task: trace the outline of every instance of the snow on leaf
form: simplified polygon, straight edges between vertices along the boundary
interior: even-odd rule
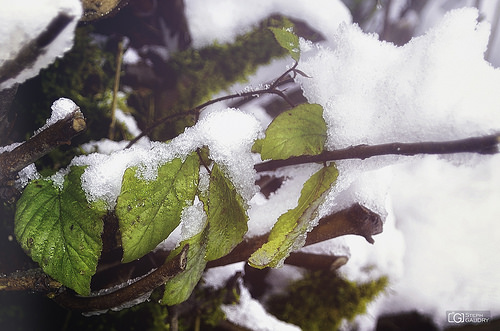
[[[285,48],[290,54],[295,61],[299,61],[300,57],[300,51],[299,40],[298,36],[291,31],[291,29],[287,29],[281,28],[270,27],[271,32],[273,33],[276,40],[277,40],[281,47]]]
[[[301,247],[305,241],[306,233],[311,230],[312,226],[311,221],[315,218],[319,205],[323,202],[325,194],[334,183],[338,175],[337,167],[333,164],[324,167],[310,177],[303,186],[297,207],[281,215],[271,231],[267,242],[263,246],[253,253],[249,260],[250,265],[257,268],[272,267],[279,267],[292,251]]]
[[[247,224],[248,217],[245,210],[242,197],[238,194],[230,180],[225,176],[216,163],[215,163],[211,172],[208,200],[208,222],[209,226],[208,235],[207,252],[206,257],[207,261],[214,260],[226,255],[238,244],[242,241],[244,234],[248,231]]]
[[[269,126],[266,131],[266,135],[264,139],[256,141],[253,147],[253,152],[260,152],[263,159],[285,159],[293,156],[306,155],[314,155],[322,153],[326,139],[326,125],[322,116],[323,112],[323,108],[317,104],[302,104],[277,116]]]
[[[193,201],[197,190],[199,171],[199,162],[197,154],[193,153],[184,160],[177,158],[161,166],[158,170],[158,178],[153,181],[146,181],[136,176],[137,167],[127,169],[123,177],[122,189],[117,201],[116,211],[119,221],[119,226],[122,236],[123,262],[128,262],[141,257],[151,251],[173,231],[179,224],[183,208]]]
[[[173,305],[181,303],[188,299],[194,288],[200,280],[206,265],[205,254],[207,249],[206,245],[207,229],[206,227],[205,230],[180,243],[179,247],[171,253],[167,259],[167,261],[178,255],[186,244],[189,244],[189,249],[187,255],[187,260],[186,269],[181,273],[177,275],[166,283],[163,297],[160,304]]]
[[[17,240],[34,261],[38,262],[43,271],[66,286],[75,290],[79,295],[89,295],[91,277],[95,274],[97,264],[102,248],[101,234],[103,229],[103,223],[102,218],[106,212],[103,206],[89,205],[84,192],[81,188],[80,178],[85,167],[72,167],[70,173],[66,176],[61,191],[50,181],[41,179],[32,181],[25,189],[17,204],[15,219],[15,233]]]

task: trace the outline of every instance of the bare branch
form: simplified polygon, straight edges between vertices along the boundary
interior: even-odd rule
[[[57,38],[57,37],[74,18],[63,12],[61,12],[51,21],[44,31],[43,31],[34,39],[24,45],[13,59],[7,59],[0,68],[0,84],[3,83],[9,79],[14,78],[26,68],[32,67],[35,63],[38,57],[46,52],[44,48]]]
[[[436,142],[402,143],[392,143],[377,145],[359,145],[331,151],[326,151],[320,154],[311,156],[306,155],[302,156],[293,157],[283,160],[273,160],[260,163],[255,165],[256,172],[270,171],[287,166],[309,163],[323,163],[329,161],[333,161],[347,159],[366,159],[374,156],[389,155],[404,155],[408,156],[420,154],[442,154],[465,153],[494,154],[498,152],[499,134],[485,136],[468,138],[460,140]]]
[[[116,58],[115,76],[114,81],[113,92],[111,108],[111,122],[109,128],[108,137],[111,141],[114,139],[116,120],[116,110],[118,95],[118,90],[120,82],[121,70],[124,48],[124,40],[119,40]]]

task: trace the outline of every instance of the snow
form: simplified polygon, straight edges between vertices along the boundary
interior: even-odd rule
[[[207,221],[207,216],[204,210],[204,206],[202,202],[196,197],[193,204],[187,207],[182,211],[181,220],[181,236],[179,242],[186,240],[196,235],[202,231],[206,227]]]
[[[35,135],[46,129],[57,122],[63,119],[74,112],[80,108],[70,99],[66,98],[59,98],[58,100],[54,101],[51,107],[52,110],[50,119],[47,119],[45,125],[38,129],[35,133]]]
[[[249,292],[245,287],[241,286],[241,291],[238,304],[232,305],[222,305],[221,307],[225,314],[228,320],[240,326],[256,331],[272,331],[276,330],[285,331],[296,331],[301,330],[300,328],[291,324],[283,322],[267,312],[258,301],[252,298]]]
[[[287,16],[305,21],[316,30],[321,32],[326,36],[332,35],[342,21],[351,23],[352,19],[348,10],[340,0],[298,0],[294,1],[280,0],[257,0],[244,2],[223,0],[185,0],[185,8],[188,25],[194,47],[201,47],[209,45],[216,41],[220,43],[226,43],[234,41],[237,36],[249,31],[258,25],[260,21],[275,13],[279,13]]]
[[[111,210],[115,207],[117,198],[120,193],[123,174],[127,168],[137,166],[139,170],[139,176],[146,180],[155,180],[158,167],[176,158],[184,158],[198,148],[205,146],[209,147],[211,159],[220,164],[244,199],[248,200],[256,193],[256,187],[254,181],[255,174],[253,157],[250,152],[254,141],[261,133],[262,129],[257,119],[253,116],[234,109],[219,109],[203,115],[195,126],[187,128],[184,133],[167,143],[157,142],[135,146],[129,149],[115,151],[108,155],[96,153],[77,157],[72,160],[70,166],[88,166],[82,176],[82,186],[89,201],[103,200]],[[108,140],[104,140],[103,144],[109,144]],[[96,143],[98,149],[101,144]],[[111,149],[117,146],[112,144]]]
[[[61,56],[72,47],[74,30],[79,19],[82,13],[81,2],[77,0],[42,0],[12,1],[2,0],[0,4],[2,9],[0,12],[0,45],[2,45],[0,52],[0,68],[2,68],[6,62],[15,58],[21,49],[38,36],[50,23],[60,13],[64,13],[74,18],[71,21],[55,40],[42,50],[41,56],[37,58],[33,66],[24,70],[16,76],[5,81],[0,84],[0,90],[11,87],[14,83],[21,83],[26,80],[37,75],[40,70],[46,67],[53,62],[56,58]]]
[[[336,49],[320,48],[315,55],[304,54],[305,59],[298,67],[315,79],[298,78],[309,101],[323,105],[328,126],[328,147],[331,149],[366,143],[377,144],[396,140],[404,142],[456,139],[479,134],[491,133],[500,127],[500,117],[492,110],[500,106],[494,90],[500,85],[500,73],[482,58],[488,42],[489,26],[486,22],[477,23],[478,11],[471,9],[462,9],[445,16],[442,22],[423,36],[414,39],[403,47],[380,41],[373,35],[364,34],[356,25],[343,25],[335,35]]]
[[[322,167],[316,164],[309,164],[295,167],[286,168],[275,173],[276,177],[285,176],[286,178],[279,189],[275,192],[271,193],[267,199],[261,195],[255,195],[251,202],[251,207],[248,213],[249,217],[247,237],[262,235],[269,232],[274,224],[281,215],[297,206],[298,201],[303,185],[309,177]]]

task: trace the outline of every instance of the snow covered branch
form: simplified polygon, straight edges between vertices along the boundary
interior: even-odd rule
[[[359,145],[331,151],[326,151],[320,154],[311,156],[307,155],[289,158],[285,160],[273,160],[260,163],[255,165],[256,172],[270,171],[281,167],[309,163],[320,163],[330,161],[349,159],[364,159],[376,156],[387,155],[403,155],[410,156],[420,154],[442,154],[465,153],[494,154],[498,152],[499,134],[468,138],[459,140],[436,142],[398,143],[399,142],[376,145]]]
[[[16,173],[21,170],[58,146],[65,144],[70,144],[70,140],[83,132],[86,128],[85,118],[80,110],[75,104],[71,102],[72,109],[64,109],[60,119],[44,128],[24,143],[18,146],[11,151],[0,154],[0,184],[4,185],[10,180],[15,179]]]

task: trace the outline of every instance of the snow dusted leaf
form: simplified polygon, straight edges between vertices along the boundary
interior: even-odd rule
[[[260,268],[281,266],[284,260],[292,251],[301,247],[305,240],[307,232],[311,230],[311,226],[310,221],[314,218],[319,206],[323,202],[324,195],[335,181],[338,175],[338,171],[334,164],[324,167],[309,178],[303,186],[297,207],[280,216],[270,233],[268,240],[264,245],[251,255],[249,262],[253,267]]]
[[[323,150],[326,139],[326,125],[323,116],[323,108],[317,104],[303,104],[282,113],[274,119],[267,129],[265,138],[256,142],[253,147],[253,152],[260,152],[263,159],[286,159],[293,156],[306,155],[313,155],[320,154]]]
[[[248,217],[245,209],[243,200],[229,179],[223,173],[217,164],[214,164],[211,172],[208,201],[208,212],[207,210],[209,228],[208,233],[207,253],[206,256],[207,261],[214,260],[226,255],[238,244],[242,241],[244,235],[247,231],[247,223]]]
[[[204,229],[192,237],[181,242],[180,246],[189,245],[186,270],[171,280],[166,284],[162,304],[173,305],[185,301],[190,295],[202,276],[207,261],[217,259],[229,253],[235,246],[241,242],[247,230],[247,217],[241,196],[236,191],[230,180],[225,177],[216,162],[211,171],[208,195],[199,195],[207,215],[207,222]],[[171,254],[172,258],[181,251],[179,247]]]
[[[287,50],[295,61],[299,61],[300,57],[300,52],[299,39],[297,35],[293,33],[292,28],[279,28],[272,27],[268,28],[273,32],[275,38],[281,46]]]
[[[167,259],[167,261],[171,259],[181,252],[182,248],[187,244],[189,244],[189,248],[187,256],[187,262],[186,269],[181,273],[177,275],[166,283],[163,297],[160,303],[167,305],[173,305],[181,303],[188,299],[194,288],[200,280],[206,265],[205,255],[207,249],[206,245],[207,229],[204,230],[190,238],[180,243],[179,247],[171,253]]]
[[[66,177],[61,190],[53,185],[51,181],[41,179],[32,181],[25,189],[17,204],[15,219],[15,234],[18,241],[26,252],[40,265],[43,271],[66,286],[75,290],[79,295],[89,295],[91,277],[95,274],[97,264],[102,248],[101,234],[103,229],[102,217],[106,214],[105,206],[89,205],[84,192],[81,187],[80,179],[85,167],[72,167],[70,172]]]
[[[179,224],[183,208],[193,201],[197,190],[199,171],[199,158],[194,152],[183,161],[177,158],[161,166],[158,170],[158,176],[156,180],[148,181],[136,177],[137,168],[130,168],[125,171],[123,178],[122,189],[117,201],[116,211],[119,221],[119,225],[122,236],[123,262],[128,262],[141,257],[151,251],[173,231]]]

